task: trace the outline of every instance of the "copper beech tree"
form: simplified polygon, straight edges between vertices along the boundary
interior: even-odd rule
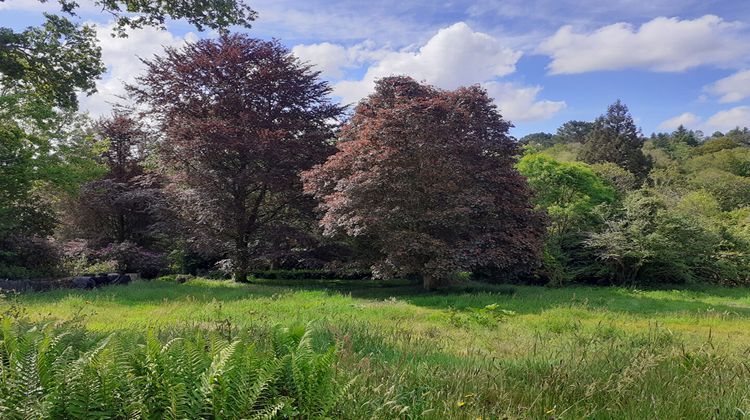
[[[513,271],[533,267],[537,260],[545,229],[545,218],[533,209],[530,199],[531,193],[525,179],[513,168],[517,147],[507,133],[511,125],[503,119],[484,90],[477,86],[445,91],[420,84],[407,77],[387,77],[378,82],[374,93],[360,103],[350,121],[343,127],[337,144],[338,152],[326,161],[303,174],[305,191],[319,200],[325,234],[357,237],[371,249],[373,273],[379,276],[420,274],[425,288],[432,289],[441,285],[456,271],[490,267]]]
[[[328,99],[330,89],[309,66],[302,63],[276,41],[262,41],[242,35],[227,35],[215,40],[202,40],[179,49],[167,49],[164,55],[145,62],[148,71],[129,90],[135,100],[148,106],[148,113],[155,119],[162,134],[159,153],[166,170],[184,190],[189,219],[210,235],[232,259],[235,281],[246,281],[249,259],[267,232],[297,218],[297,210],[312,209],[311,199],[303,195],[299,172],[324,161],[332,151],[333,123],[343,110]]]

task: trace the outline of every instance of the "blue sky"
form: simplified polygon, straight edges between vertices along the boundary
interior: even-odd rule
[[[482,84],[494,98],[502,113],[516,125],[512,132],[516,137],[539,131],[552,131],[569,119],[592,120],[618,98],[627,104],[644,133],[670,130],[680,123],[709,133],[750,124],[750,0],[608,0],[565,0],[383,1],[373,2],[346,0],[249,0],[250,5],[259,12],[259,18],[249,33],[260,38],[277,38],[305,60],[317,65],[340,99],[349,104],[368,94],[375,79],[392,74],[406,74],[448,90],[464,84]],[[160,52],[165,45],[178,46],[188,41],[215,34],[198,32],[183,22],[168,22],[168,32],[149,29],[133,32],[127,40],[110,38],[107,16],[83,0],[80,21],[97,23],[108,73],[98,84],[100,93],[82,100],[82,107],[95,115],[106,113],[122,93],[122,81],[131,81],[142,69],[136,57],[149,57]],[[43,5],[35,0],[8,0],[0,3],[0,25],[18,28],[40,22],[42,11],[54,9],[54,3]]]

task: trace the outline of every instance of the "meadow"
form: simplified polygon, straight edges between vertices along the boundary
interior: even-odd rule
[[[12,319],[26,319],[30,326],[50,320],[78,326],[92,337],[104,337],[112,333],[131,337],[140,344],[143,335],[169,336],[169,331],[216,331],[229,342],[239,340],[262,348],[268,345],[268,331],[278,327],[307,328],[312,346],[322,353],[329,347],[335,348],[334,377],[345,393],[326,416],[337,418],[739,418],[750,415],[750,289],[703,286],[643,290],[627,288],[573,286],[564,288],[467,283],[438,292],[427,292],[407,282],[255,280],[251,285],[198,278],[179,285],[170,276],[154,281],[107,287],[92,291],[60,290],[6,297],[3,303],[6,328]],[[282,411],[277,416],[296,417]]]

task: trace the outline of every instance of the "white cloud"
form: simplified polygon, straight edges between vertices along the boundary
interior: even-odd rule
[[[136,30],[128,31],[128,38],[115,38],[111,37],[112,29],[112,24],[97,26],[97,35],[102,51],[102,59],[108,70],[107,74],[97,82],[97,93],[89,97],[81,96],[81,109],[87,111],[95,117],[112,111],[112,103],[124,102],[119,98],[125,94],[124,84],[134,82],[136,77],[142,74],[145,67],[139,58],[150,59],[155,55],[163,52],[165,47],[178,47],[184,45],[186,41],[194,42],[198,38],[191,32],[182,37],[176,36],[169,32],[150,27]]]
[[[365,63],[377,60],[388,54],[391,51],[384,49],[376,49],[373,42],[367,41],[347,48],[341,45],[325,42],[317,44],[301,45],[297,45],[292,48],[292,53],[302,60],[315,66],[317,70],[321,71],[322,76],[331,79],[340,79],[344,74],[344,70],[351,68],[360,66]]]
[[[308,45],[298,45],[292,48],[292,52],[303,61],[309,62],[317,67],[321,72],[324,77],[340,78],[343,74],[343,68],[347,67],[351,64],[351,60],[345,47],[338,45],[325,42],[324,43]]]
[[[686,112],[666,120],[659,124],[658,128],[665,130],[673,130],[677,129],[681,125],[687,127],[695,126],[697,124],[701,121],[700,117],[690,112]]]
[[[576,32],[572,26],[563,26],[551,37],[541,43],[536,51],[553,57],[549,67],[550,74],[568,74],[602,70],[614,70],[634,68],[665,72],[683,71],[701,65],[736,66],[746,60],[750,49],[750,42],[744,32],[745,25],[737,22],[729,22],[711,14],[692,20],[680,20],[676,18],[659,17],[643,24],[638,29],[627,23],[617,23],[602,27],[590,33]]]
[[[536,100],[539,92],[543,89],[539,86],[530,86],[528,87],[518,86],[512,83],[496,82],[488,82],[483,84],[489,95],[494,98],[504,118],[514,121],[526,121],[547,119],[566,107],[566,103],[563,101]]]
[[[497,39],[487,34],[473,31],[467,24],[460,22],[439,31],[421,47],[415,50],[379,52],[379,57],[366,71],[362,79],[340,81],[334,85],[334,94],[342,98],[344,103],[354,103],[372,92],[377,79],[394,75],[408,75],[415,79],[446,89],[454,89],[460,86],[476,84],[483,84],[495,98],[504,116],[513,120],[526,120],[547,118],[564,107],[565,102],[536,101],[536,96],[542,88],[537,86],[525,87],[509,83],[496,82],[497,78],[513,73],[522,53],[507,47]]]
[[[467,24],[460,22],[439,31],[423,46],[415,51],[393,51],[383,55],[379,61],[368,68],[363,78],[357,81],[346,81],[336,84],[334,92],[346,102],[354,102],[362,98],[372,91],[376,80],[387,76],[404,74],[443,88],[452,89],[462,85],[478,83],[509,74],[515,70],[515,65],[522,53],[503,46],[498,40],[486,34],[473,31]]]
[[[719,102],[724,103],[736,102],[748,97],[750,97],[750,70],[744,70],[733,74],[725,78],[721,79],[705,88],[706,91],[715,95],[720,96]]]
[[[724,131],[728,131],[738,127],[750,127],[750,106],[738,106],[727,110],[721,111],[708,118],[706,124],[707,128]]]

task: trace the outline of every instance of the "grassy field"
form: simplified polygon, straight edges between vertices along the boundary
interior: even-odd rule
[[[439,293],[427,293],[410,284],[330,281],[298,282],[279,280],[243,284],[197,279],[181,285],[166,279],[85,291],[60,290],[5,299],[4,306],[21,308],[30,319],[74,319],[96,332],[159,330],[173,327],[198,326],[228,332],[260,330],[271,325],[309,324],[315,332],[317,343],[336,343],[339,350],[338,374],[356,379],[336,413],[343,418],[715,418],[740,418],[750,416],[750,289],[700,288],[673,290],[638,290],[618,288],[571,287],[558,289],[538,287],[469,285]]]

